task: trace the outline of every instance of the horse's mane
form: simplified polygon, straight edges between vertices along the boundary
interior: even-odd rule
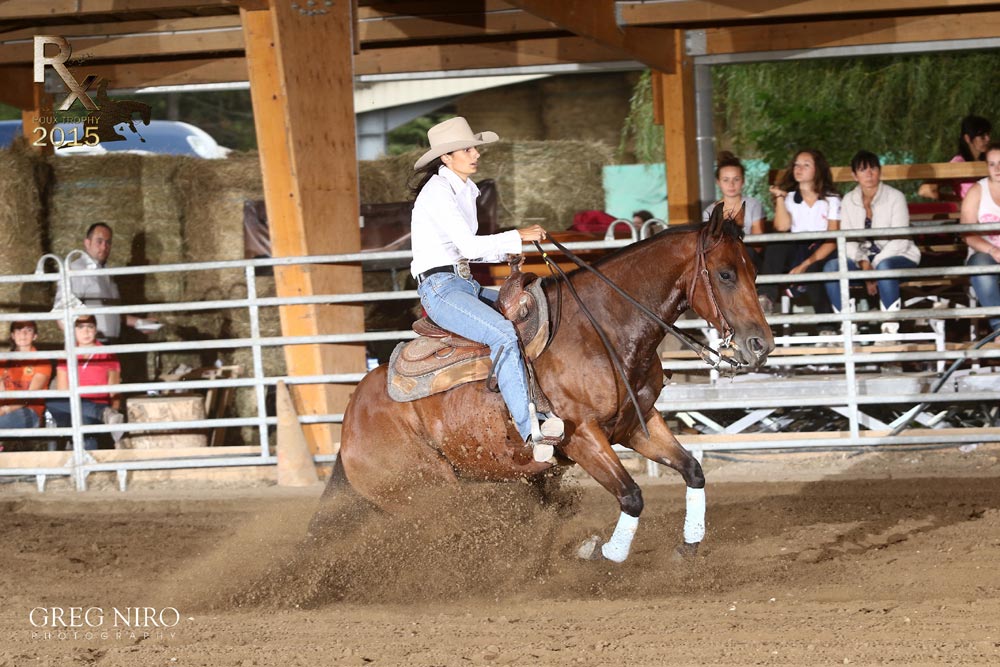
[[[603,264],[613,261],[617,258],[635,252],[649,244],[653,243],[664,237],[699,232],[706,227],[708,223],[697,222],[668,227],[645,239],[618,249],[604,256],[592,263],[595,268],[599,268]],[[742,241],[744,234],[743,227],[731,219],[726,219],[721,228],[724,236]],[[572,273],[580,270],[576,269]]]

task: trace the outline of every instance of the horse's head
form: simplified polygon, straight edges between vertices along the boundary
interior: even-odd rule
[[[724,218],[724,206],[720,203],[715,208],[709,221],[698,234],[696,259],[694,273],[688,285],[688,304],[702,317],[718,330],[721,336],[735,349],[738,360],[753,370],[761,367],[774,347],[773,335],[760,307],[755,285],[756,271],[742,241],[743,218],[745,213],[745,204],[734,218]]]

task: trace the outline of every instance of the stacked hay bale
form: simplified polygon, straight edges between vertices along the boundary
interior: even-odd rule
[[[475,131],[489,130],[496,132],[503,141],[522,141],[541,140],[546,138],[542,104],[539,106],[539,82],[532,81],[524,83],[482,90],[462,97],[456,103],[457,115],[466,117]]]
[[[621,140],[621,132],[630,109],[630,98],[637,78],[637,74],[609,73],[575,76],[551,77],[540,81],[538,85],[541,92],[541,115],[545,130],[542,138],[550,140],[572,140],[599,141],[613,148],[617,147]]]
[[[606,143],[590,141],[501,141],[482,148],[484,154],[475,181],[490,178],[497,180],[500,205],[500,225],[506,227],[522,227],[534,224],[541,224],[555,230],[567,229],[572,223],[573,215],[580,210],[602,209],[604,205],[603,166],[613,162],[613,148]],[[412,165],[423,151],[418,150],[365,163],[361,171],[362,191],[377,194],[385,199],[363,203],[386,203],[410,199],[406,184],[413,172]],[[370,182],[388,182],[390,187],[365,186],[366,179]]]
[[[256,154],[233,154],[225,160],[199,160],[186,157],[176,170],[175,183],[183,217],[184,261],[201,262],[244,259],[243,210],[245,200],[263,199],[263,187],[259,159]],[[247,310],[227,309],[192,312],[176,316],[183,319],[184,339],[250,338],[251,332]],[[225,269],[186,273],[184,283],[184,301],[202,301],[247,298],[246,280],[243,269]],[[245,376],[253,375],[253,361],[251,348],[241,348],[234,350],[211,351],[210,356],[217,356],[224,364],[241,364]],[[266,376],[284,375],[286,371],[282,348],[263,348],[263,371]],[[235,413],[240,416],[255,416],[257,412],[256,396],[252,387],[236,391]],[[277,307],[259,310],[261,335],[266,337],[282,335]],[[272,296],[276,293],[272,277],[259,277],[256,281],[258,296]],[[253,441],[258,431],[254,427],[243,432],[245,442]],[[212,360],[204,357],[203,364]]]
[[[48,163],[52,173],[52,184],[48,193],[48,231],[52,251],[62,258],[73,249],[82,249],[86,229],[95,222],[104,222],[113,229],[113,248],[108,265],[117,266],[176,263],[182,261],[181,213],[173,181],[178,162],[174,157],[114,153],[100,156],[49,157]],[[150,304],[149,313],[157,314],[157,303],[179,301],[183,294],[183,274],[171,273],[120,275],[116,279],[124,304]],[[135,382],[155,375],[151,355],[125,355],[122,359],[124,376]],[[142,342],[147,338],[123,328],[123,342]]]
[[[46,172],[44,163],[23,146],[19,144],[14,147],[0,152],[0,238],[0,264],[5,275],[30,274],[34,272],[37,260],[43,253],[41,190],[44,186]],[[0,283],[0,312],[27,312],[48,310],[51,305],[48,295],[50,289],[46,283]],[[6,337],[7,327],[0,328],[0,337]]]

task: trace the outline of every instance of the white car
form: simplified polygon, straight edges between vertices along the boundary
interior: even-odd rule
[[[175,121],[153,120],[147,126],[138,121],[134,122],[138,133],[133,133],[125,122],[116,126],[117,133],[127,138],[123,141],[103,142],[90,146],[84,143],[84,129],[81,123],[58,123],[53,129],[51,141],[56,144],[55,154],[59,156],[78,155],[99,155],[120,151],[143,154],[162,154],[185,155],[209,159],[225,158],[232,150],[221,146],[204,130],[186,123]],[[0,121],[0,147],[6,147],[23,132],[21,121]],[[71,142],[78,137],[77,143],[82,145],[58,145]]]

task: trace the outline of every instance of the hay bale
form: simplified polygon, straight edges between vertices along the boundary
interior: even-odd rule
[[[482,148],[484,156],[475,180],[494,178],[497,182],[500,204],[500,226],[521,227],[539,223],[555,230],[567,229],[572,223],[573,216],[577,211],[604,208],[604,196],[602,170],[604,165],[613,163],[613,147],[604,143],[588,141],[501,141]],[[405,185],[413,174],[412,165],[423,151],[417,150],[366,162],[361,176],[372,181],[379,178],[390,184],[397,184],[398,190],[387,189],[381,193],[385,200],[365,203],[384,203],[408,201],[411,197]]]
[[[553,77],[542,80],[538,83],[541,100],[540,113],[545,130],[543,137],[548,140],[565,140],[598,141],[616,149],[619,144],[622,130],[629,112],[633,85],[630,77],[622,73],[609,73]]]
[[[541,224],[552,230],[563,230],[570,226],[575,213],[582,210],[602,209],[604,205],[602,167],[613,162],[613,149],[606,144],[595,142],[568,141],[506,142],[502,141],[485,148],[485,157],[480,164],[478,179],[492,178],[497,181],[500,205],[500,225],[512,227],[523,227],[532,224]]]
[[[19,143],[10,149],[0,151],[0,229],[0,264],[5,275],[28,274],[33,273],[37,261],[43,253],[41,218],[42,214],[39,184],[39,177],[44,170],[44,163]],[[0,284],[0,311],[7,312],[47,310],[51,304],[46,298],[48,286],[38,283],[21,284]],[[7,336],[5,326],[0,336]]]
[[[119,266],[176,263],[183,261],[182,215],[174,176],[185,162],[182,157],[123,154],[110,154],[103,156],[50,157],[47,161],[53,175],[53,184],[48,193],[48,232],[51,250],[62,257],[71,250],[81,248],[85,231],[93,222],[104,221],[114,230],[114,243],[110,264]],[[124,302],[130,304],[177,302],[183,298],[183,275],[174,273],[120,276],[116,279]]]
[[[495,132],[505,141],[543,140],[547,138],[545,125],[543,121],[542,107],[539,103],[539,86],[536,81],[482,90],[461,97],[456,104],[457,114],[466,118],[475,131],[489,130]]]
[[[184,260],[190,262],[213,261],[244,258],[243,211],[245,199],[263,199],[263,186],[259,160],[256,154],[235,154],[224,160],[199,160],[189,157],[177,172],[176,183],[183,216]],[[185,276],[185,300],[201,300],[245,297],[246,291],[242,271],[225,270],[221,271],[198,271]]]

